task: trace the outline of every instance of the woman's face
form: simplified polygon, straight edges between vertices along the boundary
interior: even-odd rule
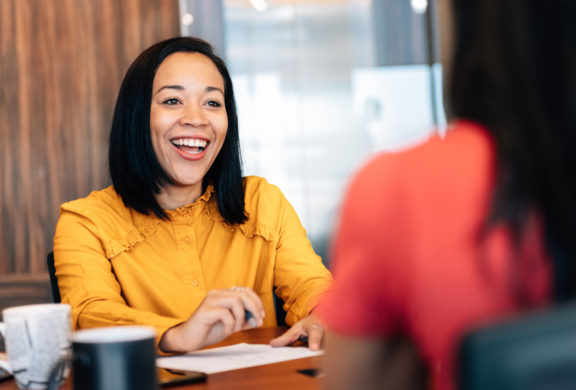
[[[193,201],[201,195],[202,181],[221,149],[228,129],[228,119],[225,106],[224,81],[215,64],[207,57],[200,53],[178,52],[168,56],[160,65],[154,78],[150,114],[151,137],[154,150],[158,160],[164,170],[175,184],[164,184],[162,197],[173,192],[182,198],[182,205]],[[175,202],[159,202],[166,208],[165,204]]]

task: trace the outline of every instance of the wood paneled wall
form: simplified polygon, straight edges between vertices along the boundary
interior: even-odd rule
[[[0,309],[16,304],[50,301],[49,281],[46,271],[46,255],[51,249],[60,203],[87,195],[90,191],[108,185],[107,160],[107,139],[117,92],[125,70],[142,49],[159,40],[179,35],[178,0],[0,0]]]

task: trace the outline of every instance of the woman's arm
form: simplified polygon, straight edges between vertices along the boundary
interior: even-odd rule
[[[323,358],[324,386],[327,390],[354,390],[358,389],[369,390],[373,389],[402,390],[425,389],[427,381],[424,367],[415,349],[406,340],[387,340],[379,338],[359,337],[352,337],[328,331],[326,335],[326,353]]]
[[[124,248],[119,249],[121,258],[113,266],[106,254],[106,234],[101,234],[103,227],[93,219],[79,213],[63,212],[57,227],[55,239],[55,260],[59,285],[64,302],[72,306],[73,325],[77,328],[85,328],[122,325],[146,325],[155,327],[157,331],[157,344],[163,352],[187,352],[218,341],[238,330],[261,325],[264,314],[261,300],[251,289],[223,289],[197,293],[195,297],[190,296],[183,281],[168,270],[169,260],[176,255],[164,251],[160,257],[148,246],[140,250],[140,255],[124,255]],[[245,310],[252,312],[253,322],[245,321]],[[128,295],[139,305],[134,307],[129,303]],[[185,307],[178,312],[176,307]],[[167,285],[171,288],[160,288]]]
[[[168,329],[180,323],[185,319],[167,315],[161,315],[152,311],[140,310],[132,308],[128,305],[124,297],[123,288],[115,274],[110,261],[106,255],[102,237],[98,232],[104,229],[92,219],[82,214],[63,210],[56,229],[54,241],[54,251],[56,274],[63,303],[69,303],[72,308],[72,321],[74,328],[87,328],[124,325],[148,325],[156,328],[158,335],[157,342],[162,333]]]
[[[266,200],[275,204],[276,228],[278,239],[276,243],[276,257],[274,267],[274,278],[277,295],[284,301],[287,314],[286,321],[289,325],[293,325],[309,315],[318,302],[320,295],[330,287],[333,281],[332,275],[322,262],[322,260],[315,252],[295,210],[277,187],[271,186]]]
[[[331,274],[322,262],[321,258],[316,254],[295,211],[279,189],[274,186],[268,186],[266,199],[269,207],[272,203],[275,207],[276,227],[278,234],[278,240],[276,244],[276,259],[274,269],[274,278],[277,295],[285,302],[284,307],[287,313],[286,322],[292,326],[286,333],[271,341],[271,346],[282,346],[291,344],[305,336],[311,349],[320,349],[325,329],[311,313],[318,302],[320,295],[328,289],[333,281]]]

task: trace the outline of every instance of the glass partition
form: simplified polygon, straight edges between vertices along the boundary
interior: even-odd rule
[[[375,152],[400,150],[423,140],[434,131],[436,125],[444,123],[441,101],[441,67],[437,64],[433,21],[434,17],[427,0],[219,0],[222,11],[223,53],[233,77],[237,99],[245,174],[263,176],[280,187],[297,211],[316,250],[326,259],[329,240],[338,217],[338,209],[351,174]]]

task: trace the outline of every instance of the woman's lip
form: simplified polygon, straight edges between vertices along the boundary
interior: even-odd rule
[[[189,153],[179,148],[174,145],[172,145],[176,151],[182,158],[187,160],[190,161],[196,161],[200,160],[206,155],[209,144],[200,152],[196,153]]]

